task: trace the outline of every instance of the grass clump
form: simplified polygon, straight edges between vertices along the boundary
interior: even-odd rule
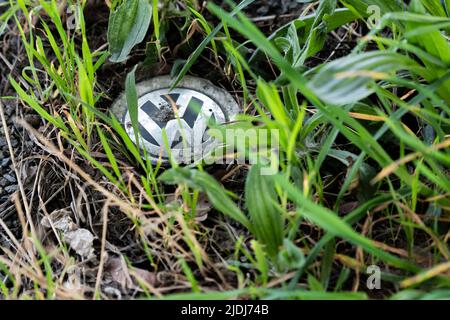
[[[168,298],[365,299],[369,298],[416,299],[450,298],[449,255],[449,213],[450,9],[447,1],[378,1],[326,0],[299,5],[292,17],[272,30],[260,22],[270,18],[253,17],[252,10],[260,1],[245,0],[239,3],[208,1],[205,8],[196,1],[112,1],[103,6],[97,24],[89,17],[94,12],[89,1],[70,2],[13,0],[1,16],[0,33],[17,35],[23,57],[20,73],[1,74],[9,80],[13,89],[4,101],[19,101],[20,114],[35,112],[42,118],[38,130],[19,119],[24,133],[36,142],[32,157],[13,164],[19,172],[32,165],[37,168],[33,181],[13,197],[16,215],[0,216],[0,230],[8,242],[0,242],[0,296],[7,298]],[[200,74],[229,89],[241,104],[243,113],[228,128],[278,131],[279,147],[274,176],[261,175],[261,164],[207,165],[161,167],[143,155],[108,108],[120,92],[106,89],[112,81],[123,85],[135,127],[137,115],[136,81],[145,75],[172,73],[175,87],[187,73]],[[63,229],[42,227],[41,219],[62,211],[78,228],[86,229],[94,235],[93,256],[82,257],[66,244]],[[368,288],[369,265],[381,269],[381,289]],[[66,4],[77,7],[74,29],[67,27]],[[12,229],[8,219],[18,219],[21,228]],[[239,152],[250,157],[252,145]]]

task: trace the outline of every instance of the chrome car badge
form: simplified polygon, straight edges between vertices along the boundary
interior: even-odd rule
[[[192,163],[202,159],[210,153],[218,143],[208,134],[208,130],[211,126],[223,124],[233,120],[239,112],[239,106],[233,98],[230,93],[213,85],[209,81],[199,78],[186,76],[176,88],[170,90],[173,79],[168,76],[161,76],[136,84],[138,96],[138,126],[141,148],[145,149],[152,162],[156,163],[159,159],[164,163],[169,162],[169,153],[166,147],[168,145],[171,158],[178,163]],[[136,143],[136,138],[126,101],[126,96],[124,94],[112,105],[112,112],[122,123],[129,137]]]

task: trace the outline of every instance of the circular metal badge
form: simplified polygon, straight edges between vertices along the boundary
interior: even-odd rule
[[[172,159],[179,163],[192,163],[202,159],[210,153],[218,143],[208,134],[208,130],[211,126],[223,124],[233,120],[239,112],[239,106],[228,92],[213,85],[208,81],[200,78],[186,76],[175,89],[170,90],[173,79],[168,76],[161,76],[136,84],[138,96],[138,124],[141,148],[145,148],[151,161],[155,163],[160,159],[164,163],[169,162],[169,154],[165,146],[169,146]],[[112,107],[112,112],[122,123],[131,140],[136,143],[136,138],[126,101],[126,97],[123,93]],[[164,131],[167,139],[165,141]]]

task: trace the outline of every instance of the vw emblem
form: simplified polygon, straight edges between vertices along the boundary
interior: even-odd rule
[[[138,95],[138,126],[140,138],[140,146],[146,150],[152,162],[156,163],[159,159],[164,163],[169,162],[169,155],[166,145],[170,148],[171,157],[178,163],[191,163],[202,159],[212,151],[216,144],[213,138],[208,134],[208,130],[211,126],[223,124],[233,120],[235,115],[239,112],[239,107],[230,94],[226,91],[212,85],[209,81],[194,77],[185,77],[181,83],[175,88],[170,90],[172,79],[166,75],[136,84]],[[135,143],[136,137],[128,109],[126,105],[126,98],[124,94],[113,104],[112,110],[116,117],[121,120],[126,132]]]

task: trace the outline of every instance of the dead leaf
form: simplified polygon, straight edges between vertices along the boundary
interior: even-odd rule
[[[207,219],[209,211],[212,209],[212,205],[209,200],[206,194],[204,193],[200,193],[198,199],[196,206],[196,216],[195,220],[199,222],[205,221]]]
[[[47,228],[52,228],[52,226],[57,230],[61,231],[66,232],[77,229],[77,227],[73,222],[72,218],[70,216],[70,212],[66,209],[62,209],[60,210],[56,210],[52,212],[49,216],[44,217],[41,221],[41,225]]]
[[[80,267],[75,265],[71,266],[67,269],[67,279],[63,284],[64,288],[68,289],[69,290],[77,291],[81,290],[82,286],[81,281],[81,276],[82,272]]]
[[[90,231],[86,229],[81,228],[74,231],[69,231],[64,233],[64,239],[76,253],[83,257],[89,257],[93,254],[94,248],[93,250],[93,245],[94,237]]]
[[[138,282],[144,282],[151,286],[155,285],[157,281],[156,274],[147,270],[142,269],[134,267],[130,270],[125,261],[124,257],[112,257],[114,258],[109,258],[105,266],[105,272],[111,276],[112,280],[121,285],[121,287],[125,290],[131,289],[136,290],[142,289]]]
[[[24,187],[29,188],[33,186],[36,175],[38,170],[38,166],[34,165],[33,166],[26,162],[21,171],[21,177]]]
[[[94,252],[93,245],[94,237],[90,231],[86,229],[80,228],[75,224],[70,216],[69,210],[65,209],[56,210],[48,216],[44,217],[41,221],[41,225],[47,228],[54,228],[63,232],[63,238],[76,253],[83,257],[90,257]]]
[[[123,257],[112,257],[114,258],[109,258],[105,266],[105,272],[109,274],[116,283],[120,284],[123,289],[129,289],[134,287],[133,282],[129,273],[128,267]]]
[[[150,272],[150,271],[138,268],[133,268],[133,276],[134,280],[139,280],[143,281],[149,285],[154,287],[157,281],[156,275],[154,272]]]
[[[342,204],[339,208],[339,214],[341,215],[345,215],[351,212],[358,207],[358,202],[356,201],[350,201],[352,202],[347,202]]]

